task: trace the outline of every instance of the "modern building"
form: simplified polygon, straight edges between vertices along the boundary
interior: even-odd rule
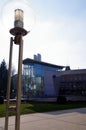
[[[61,71],[59,75],[59,76],[54,75],[54,79],[52,80],[54,80],[54,84],[56,92],[57,92],[57,96],[62,96],[66,98],[67,100],[76,101],[86,101],[86,69],[78,69],[76,70],[71,70]]]
[[[80,101],[85,100],[86,102],[86,69],[83,69],[71,70],[69,66],[61,66],[44,62],[42,61],[41,60],[41,55],[38,56],[38,53],[34,59],[32,59],[28,58],[23,60],[23,67],[22,84],[22,97],[24,97],[28,99],[33,98],[37,99],[38,98],[49,99],[54,98],[56,101],[59,96],[61,97],[65,97],[67,100],[76,101]],[[12,92],[17,92],[16,91],[17,87],[17,75],[13,76],[13,81],[14,87],[12,88]],[[37,57],[40,57],[40,58],[37,58]],[[16,93],[14,93],[15,96]]]
[[[40,58],[42,56],[38,55],[38,59],[33,60],[33,59],[28,58],[23,60],[23,69],[24,85],[23,89],[24,87],[23,95],[30,98],[31,97],[56,97],[56,95],[53,79],[53,75],[57,75],[60,70],[61,72],[64,67],[65,66],[61,66],[48,63],[44,62],[41,61]],[[36,56],[35,57],[36,59]],[[47,73],[48,72],[50,73]]]

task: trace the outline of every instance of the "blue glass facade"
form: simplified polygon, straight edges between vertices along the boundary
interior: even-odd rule
[[[45,87],[45,83],[44,78],[45,71],[51,70],[53,71],[57,71],[62,69],[62,66],[58,66],[49,64],[44,62],[35,61],[31,59],[25,59],[23,62],[23,67],[24,83],[24,88],[23,95],[26,95],[28,97],[43,97],[45,95],[44,91]]]
[[[56,68],[44,65],[36,64],[35,63],[33,67],[34,69],[34,74],[36,77],[39,76],[44,76],[44,71],[49,70],[50,70],[54,71],[59,69],[60,68]]]

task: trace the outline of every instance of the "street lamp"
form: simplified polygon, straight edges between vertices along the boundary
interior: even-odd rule
[[[8,21],[7,23],[6,21],[8,18],[9,22],[11,21],[11,27],[13,24],[14,22],[14,27],[10,29],[9,27],[9,31],[12,36],[13,35],[10,39],[10,47],[9,60],[9,64],[8,81],[7,87],[6,108],[5,125],[5,130],[8,130],[9,115],[9,111],[11,110],[15,110],[16,111],[15,126],[15,130],[20,130],[20,113],[21,97],[21,88],[22,72],[22,62],[23,46],[23,36],[27,35],[30,32],[31,28],[30,28],[26,28],[31,26],[27,26],[28,23],[28,21],[27,21],[29,14],[32,20],[32,14],[33,14],[31,9],[26,0],[12,0],[9,2],[8,0],[4,5],[2,13],[2,20],[4,24],[4,19],[6,16],[6,19],[5,21],[7,25],[9,25]],[[18,77],[17,86],[16,105],[14,106],[10,106],[10,92],[11,76],[12,60],[13,47],[13,43],[19,46],[19,50],[18,63]],[[14,15],[14,19],[13,19],[13,15]],[[12,13],[13,13],[15,14],[11,14]],[[26,30],[28,29],[28,31]],[[34,16],[33,17],[34,19]],[[30,19],[29,20],[30,22]],[[27,25],[24,25],[25,24]],[[12,22],[13,21],[13,23]]]
[[[14,11],[17,9],[21,9],[22,10],[24,15],[23,16],[23,22],[24,26],[23,24],[24,29],[28,30],[26,31],[31,31],[33,28],[35,24],[35,13],[31,7],[28,1],[30,0],[3,0],[6,2],[3,2],[2,7],[1,9],[0,7],[0,18],[1,16],[0,23],[1,21],[3,28],[6,30],[4,31],[9,31],[14,25],[14,20],[15,16],[14,15]]]
[[[11,109],[15,109],[16,111],[16,115],[15,126],[15,130],[19,130],[20,128],[20,112],[21,96],[21,86],[22,70],[22,62],[23,46],[23,42],[22,37],[26,35],[27,35],[28,32],[23,28],[23,10],[19,9],[17,9],[16,8],[15,13],[14,28],[10,29],[10,32],[14,37],[15,38],[11,37],[10,44],[10,48],[9,63],[9,68],[8,81],[7,92],[7,96],[6,111],[5,126],[5,130],[8,130],[8,118],[9,110]],[[17,89],[16,102],[16,106],[11,107],[9,106],[10,94],[10,90],[11,74],[12,58],[13,43],[19,45],[19,52],[18,67],[18,78],[17,87],[16,91]]]

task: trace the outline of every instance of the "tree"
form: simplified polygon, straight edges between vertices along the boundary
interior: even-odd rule
[[[0,65],[0,96],[6,97],[7,87],[7,83],[8,75],[8,71],[7,66],[5,60],[3,60]]]

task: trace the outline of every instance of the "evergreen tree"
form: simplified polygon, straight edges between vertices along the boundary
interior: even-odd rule
[[[7,87],[7,83],[8,75],[8,71],[7,66],[5,60],[3,60],[0,65],[0,96],[3,96],[5,98],[6,97]]]

